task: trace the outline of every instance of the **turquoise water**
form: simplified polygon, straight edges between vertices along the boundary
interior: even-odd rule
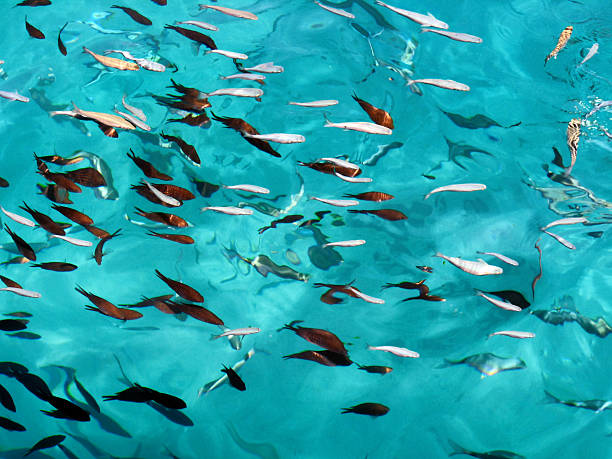
[[[92,217],[96,226],[122,235],[106,243],[101,267],[91,258],[98,239],[75,223],[67,235],[93,242],[93,248],[76,247],[2,216],[2,222],[39,250],[37,262],[63,261],[79,265],[77,270],[61,274],[18,264],[5,264],[0,273],[43,296],[34,300],[2,291],[1,312],[29,311],[28,330],[42,337],[33,341],[4,335],[0,360],[20,363],[44,380],[55,396],[72,399],[95,411],[59,365],[75,369],[78,381],[102,408],[89,423],[57,419],[41,414],[51,406],[26,390],[16,379],[0,375],[16,406],[16,414],[0,407],[0,415],[26,426],[26,432],[0,431],[0,457],[20,457],[41,438],[64,433],[63,445],[77,457],[175,457],[444,458],[459,445],[472,452],[510,451],[529,458],[612,457],[611,414],[557,403],[546,392],[564,401],[611,400],[610,340],[601,321],[599,336],[592,326],[598,318],[612,323],[609,224],[612,204],[610,113],[605,107],[585,120],[595,103],[611,99],[611,11],[605,1],[394,1],[393,6],[433,15],[457,31],[482,37],[482,44],[457,42],[433,33],[419,33],[419,25],[383,7],[361,0],[321,3],[350,11],[356,19],[337,16],[308,1],[231,1],[221,5],[253,12],[259,20],[238,19],[212,10],[199,12],[196,2],[168,1],[168,7],[146,1],[129,3],[154,23],[148,28],[106,2],[59,2],[43,7],[4,7],[0,90],[17,91],[31,99],[29,104],[1,99],[1,175],[11,186],[0,189],[0,204],[9,211],[23,215],[22,201],[60,222],[67,222],[38,191],[39,176],[32,155],[94,153],[108,164],[118,199],[104,199],[90,187],[69,195],[75,208]],[[74,290],[77,285],[117,305],[174,292],[155,276],[155,269],[202,292],[206,306],[232,328],[258,326],[262,332],[244,338],[238,351],[225,339],[209,340],[220,328],[190,318],[168,316],[151,307],[138,309],[143,318],[126,322],[85,310],[87,300]],[[271,144],[283,157],[274,159],[216,121],[204,129],[166,121],[178,117],[151,96],[169,94],[170,80],[207,92],[226,87],[261,87],[262,99],[214,96],[206,113],[245,119],[261,133],[297,133],[306,137],[305,144]],[[285,72],[266,75],[265,85],[217,78],[237,72],[230,58],[197,51],[189,39],[162,26],[189,19],[216,24],[218,32],[194,29],[210,35],[221,49],[248,54],[247,66],[273,61]],[[393,367],[385,376],[358,370],[356,365],[330,367],[282,356],[320,348],[279,327],[294,320],[337,334],[355,363]],[[147,201],[129,188],[145,177],[126,155],[130,148],[198,196],[174,211]],[[146,113],[151,132],[118,130],[119,138],[106,138],[93,122],[48,115],[52,110],[69,110],[71,101],[84,110],[111,113],[123,96]],[[143,404],[101,399],[126,389],[115,355],[131,381],[185,400],[187,408],[169,419]],[[324,114],[333,122],[370,121],[352,97],[352,93],[391,114],[395,127],[390,137],[324,127]],[[169,65],[165,73],[106,69],[80,50],[85,46],[97,53],[116,48]],[[324,157],[340,157],[359,165],[373,183],[350,183],[296,164]],[[471,366],[444,364],[482,353],[523,360],[525,368],[485,376]],[[571,118],[583,118],[577,161],[568,179],[553,161],[553,147],[570,163],[565,130]],[[226,384],[199,397],[199,388],[223,375],[219,369],[242,360],[251,349],[255,352],[239,371],[248,389],[242,393]],[[310,278],[307,282],[262,275],[235,255],[251,259],[261,254]],[[385,300],[381,305],[337,293],[345,302],[329,306],[318,299],[326,291],[313,283],[346,284],[352,281],[362,293]],[[474,261],[481,257],[504,270],[501,276],[473,276],[432,255],[437,252]],[[519,291],[531,305],[520,312],[501,310],[473,291]],[[361,201],[358,207],[334,207],[308,198],[336,199],[370,190],[391,193],[395,199],[381,203]],[[208,198],[199,195],[190,177],[216,184],[251,184],[269,188],[268,196],[221,189]],[[194,226],[170,230],[136,215],[133,208],[176,213]],[[445,302],[401,299],[418,295],[417,290],[381,289],[387,283],[422,281]],[[550,228],[576,246],[572,251],[538,229],[554,219],[583,216],[590,223]],[[471,86],[467,93],[421,84],[419,96],[405,82],[412,78],[451,79]],[[158,137],[162,131],[193,144],[203,161],[200,168],[185,160],[175,145]],[[367,402],[382,403],[391,410],[380,418],[341,413],[341,409]],[[462,183],[486,183],[485,191],[424,195],[436,187]],[[406,220],[388,221],[373,215],[349,213],[348,209],[395,209],[407,215]],[[420,353],[418,360],[366,349],[368,344],[404,347]],[[574,33],[558,57],[543,65],[563,29],[572,24]],[[195,245],[181,245],[146,235],[147,230],[193,236]],[[199,211],[205,206],[238,206],[255,210],[249,217]],[[258,229],[289,214],[303,214],[304,220],[258,233]],[[480,128],[444,112],[469,117],[480,114],[500,125]],[[338,106],[303,109],[287,102],[338,99]],[[556,326],[536,317],[557,307],[569,322]],[[533,332],[536,338],[486,337],[501,329]],[[324,242],[365,239],[365,246],[322,249]],[[46,33],[45,41],[29,38],[23,24],[26,13],[30,23]],[[16,257],[11,238],[4,232],[2,262]],[[312,227],[297,226],[324,209],[332,211]],[[477,251],[502,253],[520,263],[515,267]],[[55,447],[29,457],[72,457]],[[57,31],[69,21],[61,36],[69,52],[63,57],[57,49]],[[537,240],[542,251],[542,275],[532,296],[532,282],[539,272]],[[600,52],[578,69],[578,65],[595,41]],[[86,161],[74,166],[48,165],[54,173],[91,165]],[[431,275],[418,270],[417,264],[433,267]]]

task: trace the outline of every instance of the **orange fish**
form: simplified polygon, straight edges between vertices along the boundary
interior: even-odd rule
[[[199,303],[204,302],[203,296],[196,290],[188,285],[168,278],[161,273],[157,270],[155,270],[156,275],[181,297],[189,301],[197,302]]]

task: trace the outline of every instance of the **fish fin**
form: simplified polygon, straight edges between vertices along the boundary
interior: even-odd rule
[[[449,444],[453,450],[449,455],[450,456],[455,455],[466,454],[470,455],[470,451],[467,450],[461,446],[457,443],[449,439],[448,440]]]
[[[220,335],[211,334],[210,341],[212,341],[220,338],[222,336]]]
[[[546,390],[544,390],[545,397],[544,399],[544,403],[549,403],[547,404],[554,403],[560,403],[560,399],[559,399]]]

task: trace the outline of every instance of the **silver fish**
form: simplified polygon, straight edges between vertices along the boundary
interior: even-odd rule
[[[23,102],[27,103],[31,100],[27,97],[22,95],[16,92],[10,92],[2,90],[0,90],[0,97],[10,100]]]
[[[439,79],[417,79],[415,80],[408,80],[407,84],[410,86],[417,83],[427,84],[446,89],[461,91],[470,91],[470,87],[464,84],[453,80]]]
[[[476,289],[476,295],[480,296],[499,308],[504,309],[510,311],[519,312],[523,310],[518,306],[506,301],[502,301],[491,297]]]
[[[50,238],[58,238],[77,246],[86,247],[90,247],[94,244],[93,243],[89,241],[82,240],[67,236],[55,235],[51,235]]]
[[[223,88],[214,91],[210,93],[202,94],[203,97],[222,96],[230,95],[229,96],[260,98],[264,94],[263,90],[256,88]]]
[[[39,298],[42,296],[40,293],[23,289],[22,288],[8,287],[3,287],[5,288],[0,288],[0,291],[5,291],[9,292],[14,293],[20,296],[32,298]]]
[[[253,67],[244,68],[244,70],[251,72],[272,73],[281,73],[285,70],[281,65],[275,65],[274,62],[267,62],[265,63],[259,64]]]
[[[546,230],[551,227],[561,225],[571,225],[581,223],[586,223],[587,219],[584,217],[567,217],[569,218],[564,218],[556,220],[552,222],[541,228],[542,231]]]
[[[148,59],[134,57],[132,54],[126,51],[118,50],[108,50],[103,54],[117,53],[122,54],[123,57],[129,60],[136,62],[140,67],[150,71],[160,72],[164,72],[167,68],[165,66],[159,63],[152,61]]]
[[[223,186],[225,189],[238,190],[254,193],[265,194],[269,194],[270,190],[266,188],[254,185],[242,184],[238,184],[240,185],[225,185]]]
[[[582,60],[578,66],[579,67],[589,60],[596,54],[597,54],[599,48],[599,44],[598,43],[594,43],[583,60]]]
[[[494,252],[485,252],[479,251],[476,253],[493,256],[508,264],[515,266],[518,266],[519,264],[518,262],[510,258],[498,253]]]
[[[250,209],[245,209],[237,207],[227,206],[228,207],[214,206],[202,207],[201,210],[203,212],[207,210],[212,210],[219,213],[223,213],[229,215],[252,215],[253,211]]]
[[[367,183],[372,182],[372,178],[362,177],[351,177],[345,176],[334,171],[334,175],[343,180],[352,183]]]
[[[465,272],[475,275],[498,275],[503,273],[503,269],[500,267],[488,264],[482,260],[474,261],[465,260],[455,257],[446,256],[438,252],[434,256],[442,258]]]
[[[151,127],[134,116],[131,115],[120,111],[115,107],[114,111],[121,116],[131,123],[135,126],[145,131],[150,131]]]
[[[359,201],[355,200],[351,200],[329,199],[325,199],[316,197],[312,197],[309,199],[314,200],[316,200],[323,203],[339,207],[345,207],[359,205]]]
[[[329,157],[324,157],[326,158],[321,158],[316,161],[325,161],[330,162],[339,166],[352,169],[359,169],[359,166],[355,164],[345,160],[343,160],[339,158]]]
[[[546,230],[542,231],[555,239],[560,243],[569,249],[573,250],[577,249],[576,248],[573,244],[562,237],[554,233],[552,233]]]
[[[591,400],[562,400],[556,397],[549,392],[545,391],[546,394],[552,401],[569,406],[588,409],[589,410],[595,411],[595,413],[600,413],[607,409],[612,409],[612,401],[608,400],[601,400],[597,399]]]
[[[439,187],[433,190],[425,195],[424,199],[428,199],[434,193],[450,191],[453,192],[464,192],[481,191],[486,189],[486,185],[482,184],[474,183],[467,183],[463,184],[456,184]]]
[[[384,299],[376,298],[363,293],[353,287],[349,287],[349,290],[355,295],[361,299],[369,303],[378,304],[383,304],[385,303]]]
[[[219,78],[223,80],[238,79],[248,80],[253,81],[262,81],[267,78],[266,77],[265,75],[254,74],[250,73],[237,73],[239,74],[235,74],[227,76],[220,76]]]
[[[220,30],[215,26],[211,24],[200,21],[188,20],[186,21],[177,22],[177,24],[181,24],[190,25],[201,28],[207,30],[216,31]]]
[[[506,371],[526,368],[525,362],[518,358],[507,358],[499,357],[491,353],[482,353],[480,354],[475,354],[456,361],[445,359],[445,364],[442,366],[448,366],[462,364],[468,365],[476,369],[482,373],[482,377],[494,375],[502,371]]]
[[[302,143],[306,140],[304,136],[296,134],[275,133],[267,134],[262,134],[254,135],[246,133],[247,134],[243,134],[244,137],[262,140],[270,142],[274,142],[284,144]]]
[[[347,240],[345,241],[340,241],[327,243],[323,245],[324,249],[326,247],[353,247],[362,245],[366,243],[366,241],[364,240]]]
[[[435,27],[443,29],[448,29],[449,25],[437,19],[430,13],[427,15],[425,15],[410,11],[395,7],[387,4],[379,0],[376,0],[376,4],[387,8],[394,12],[403,16],[421,25],[428,27]]]
[[[324,5],[319,2],[315,0],[314,3],[326,10],[337,15],[339,15],[350,19],[354,19],[356,17],[353,14],[341,9],[331,7]]]
[[[390,135],[393,133],[391,129],[374,123],[364,122],[348,122],[334,123],[326,118],[326,123],[323,127],[334,127],[346,130],[353,130],[366,133],[384,135]]]
[[[122,103],[125,108],[131,113],[138,118],[144,122],[146,122],[147,118],[143,110],[128,104],[125,100],[126,96],[125,93],[122,97]]]
[[[444,36],[453,40],[458,41],[472,43],[476,43],[478,44],[483,42],[482,38],[470,34],[453,32],[442,30],[427,28],[422,28],[420,32],[422,33],[427,32],[432,32]]]
[[[535,333],[529,332],[517,331],[503,330],[505,331],[500,331],[492,333],[488,335],[489,338],[493,336],[506,336],[519,339],[533,338],[536,336]]]
[[[249,58],[246,54],[235,52],[225,50],[215,49],[213,50],[209,50],[204,54],[209,54],[213,53],[215,54],[219,54],[232,59],[240,59],[245,60]]]
[[[205,9],[213,9],[215,10],[231,16],[241,18],[253,20],[257,20],[259,18],[255,14],[245,11],[220,6],[206,5],[200,4],[199,6],[200,10]]]
[[[0,210],[6,215],[14,221],[23,225],[31,227],[34,227],[36,224],[32,221],[26,218],[8,211],[1,206],[0,205]]]
[[[294,105],[304,107],[310,107],[317,108],[326,107],[336,105],[340,102],[337,100],[316,100],[318,101],[304,102],[289,102],[289,105]]]
[[[181,202],[174,198],[163,193],[153,186],[147,181],[143,180],[142,182],[146,185],[149,190],[161,201],[173,207],[177,207],[181,206]]]
[[[405,348],[393,346],[368,346],[368,350],[378,350],[391,353],[397,356],[401,357],[420,358],[420,353]]]
[[[259,333],[261,331],[260,328],[254,327],[246,327],[248,328],[229,329],[218,335],[214,335],[212,339],[216,340],[216,339],[227,336],[232,335],[237,336],[241,336]]]

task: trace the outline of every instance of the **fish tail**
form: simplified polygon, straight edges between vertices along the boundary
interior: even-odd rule
[[[353,411],[353,409],[351,408],[342,408],[342,410],[341,414],[352,413]]]
[[[560,403],[560,399],[559,399],[546,390],[544,390],[545,397],[544,400],[545,403]]]
[[[449,455],[450,456],[464,454],[470,454],[470,451],[467,450],[461,446],[457,443],[449,439],[449,441],[448,439],[449,444],[453,450]]]
[[[221,338],[220,337],[223,335],[217,335],[211,334],[210,342],[211,341]]]
[[[333,125],[333,123],[328,119],[327,114],[324,113],[323,115],[326,122],[324,126],[325,127],[332,127]]]

